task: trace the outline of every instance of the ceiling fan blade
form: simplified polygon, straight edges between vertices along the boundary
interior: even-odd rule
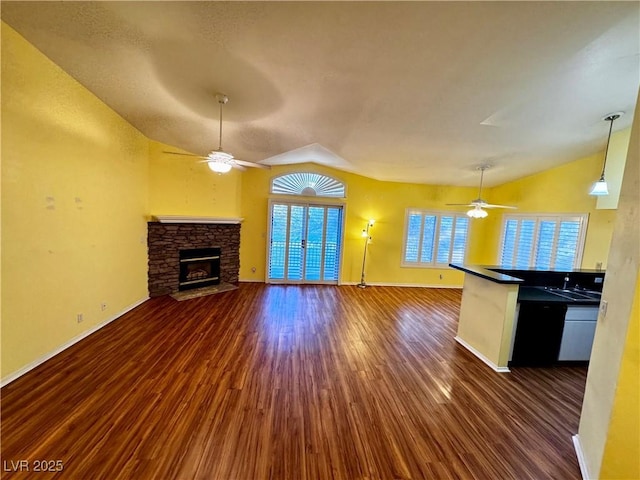
[[[163,153],[165,153],[175,155],[186,156],[198,158],[208,158],[203,156],[192,154],[184,153],[168,151],[163,151]]]
[[[515,206],[500,205],[490,204],[484,204],[483,203],[482,208],[494,208],[513,209],[517,209],[517,207]]]
[[[485,208],[494,208],[513,209],[517,209],[517,206],[500,205],[494,204],[490,204],[481,198],[482,191],[484,171],[490,167],[490,165],[484,164],[477,168],[481,173],[479,189],[477,198],[466,204],[454,204],[450,203],[445,205],[450,206],[457,206],[474,207],[476,211],[481,210]],[[471,211],[467,213],[471,216]]]
[[[246,171],[248,169],[243,166],[234,161],[233,163],[232,161],[232,167],[238,170],[242,171]]]
[[[272,168],[268,165],[265,165],[258,163],[241,160],[235,159],[233,160],[236,164],[241,165],[247,167],[252,167],[265,169],[269,169]]]

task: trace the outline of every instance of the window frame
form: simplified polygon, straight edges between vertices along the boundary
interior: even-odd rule
[[[579,221],[580,223],[576,252],[572,269],[577,269],[581,268],[586,240],[586,234],[588,227],[589,213],[546,213],[522,213],[516,214],[506,213],[502,215],[502,222],[499,248],[497,253],[499,263],[504,266],[510,264],[512,269],[524,268],[531,268],[542,269],[535,264],[537,255],[538,237],[541,222],[548,221],[552,221],[556,223],[556,230],[558,224],[564,221]],[[525,267],[516,266],[513,262],[513,258],[517,258],[517,245],[520,233],[520,223],[524,220],[534,220],[535,224],[531,249],[529,253],[529,265]],[[512,256],[512,263],[508,264],[504,264],[503,259],[503,253],[505,245],[505,241],[506,225],[509,220],[518,220],[518,226],[516,236],[514,243],[516,247]],[[557,255],[557,248],[558,238],[554,238],[554,243],[552,251],[552,257],[555,263],[552,267],[543,269],[546,271],[556,271],[555,262]]]
[[[464,241],[464,246],[463,263],[465,262],[468,254],[469,236],[471,225],[471,219],[464,213],[454,211],[426,209],[409,207],[405,211],[404,227],[402,243],[401,262],[401,268],[421,268],[452,269],[448,264],[452,262],[456,225],[459,218],[466,220],[467,226]],[[420,213],[421,218],[420,240],[418,246],[418,262],[410,262],[406,261],[407,244],[409,229],[409,219],[411,214]],[[448,258],[446,263],[438,263],[438,241],[440,237],[441,220],[443,216],[453,217],[454,219],[451,235],[451,244],[449,250]],[[434,230],[432,253],[432,262],[424,262],[420,261],[422,242],[424,238],[424,220],[425,216],[436,216],[436,222]]]

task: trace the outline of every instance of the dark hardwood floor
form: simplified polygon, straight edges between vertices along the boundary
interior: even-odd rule
[[[2,389],[2,478],[259,480],[264,479],[580,479],[571,439],[577,428],[586,375],[586,368],[515,369],[509,374],[496,374],[454,341],[461,294],[458,290],[383,287],[279,286],[241,284],[238,290],[182,302],[164,296],[149,301]],[[64,470],[54,475],[32,471],[37,461],[61,461]],[[21,459],[29,462],[30,471],[11,472]]]

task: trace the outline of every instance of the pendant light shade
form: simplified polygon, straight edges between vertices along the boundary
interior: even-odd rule
[[[590,192],[590,195],[597,196],[605,196],[609,194],[608,189],[607,183],[603,174],[598,181],[594,183]]]
[[[610,122],[609,132],[608,134],[602,171],[600,178],[597,182],[594,183],[589,194],[593,196],[605,196],[609,194],[608,189],[607,183],[605,179],[605,170],[609,147],[612,131],[613,122],[625,113],[623,112],[618,112],[607,115],[604,120]]]

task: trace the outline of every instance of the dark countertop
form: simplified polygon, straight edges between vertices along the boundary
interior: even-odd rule
[[[497,283],[506,284],[521,284],[524,280],[492,270],[482,266],[476,265],[471,265],[449,264],[450,267]]]
[[[583,269],[557,270],[544,270],[532,268],[511,268],[502,266],[480,265],[460,264],[450,263],[450,267],[485,279],[496,283],[509,284],[516,284],[530,286],[548,286],[559,287],[565,284],[564,277],[570,277],[569,285],[573,287],[579,284],[581,288],[586,288],[590,290],[602,290],[602,285],[606,272],[597,270]]]
[[[579,269],[564,271],[525,269],[511,269],[499,266],[472,265],[460,264],[449,264],[450,267],[495,283],[519,285],[518,302],[528,302],[563,303],[569,305],[598,305],[601,299],[589,298],[577,298],[569,292],[568,296],[560,296],[545,290],[545,287],[561,288],[566,277],[571,277],[570,288],[576,287],[578,290],[583,289],[601,291],[602,282],[605,272],[593,270]],[[599,283],[596,278],[600,279]]]
[[[521,286],[519,289],[518,298],[518,302],[533,302],[556,303],[564,303],[568,305],[577,305],[586,306],[590,305],[594,306],[598,306],[600,301],[597,299],[588,299],[572,300],[558,296],[546,291],[541,287],[533,287]]]

